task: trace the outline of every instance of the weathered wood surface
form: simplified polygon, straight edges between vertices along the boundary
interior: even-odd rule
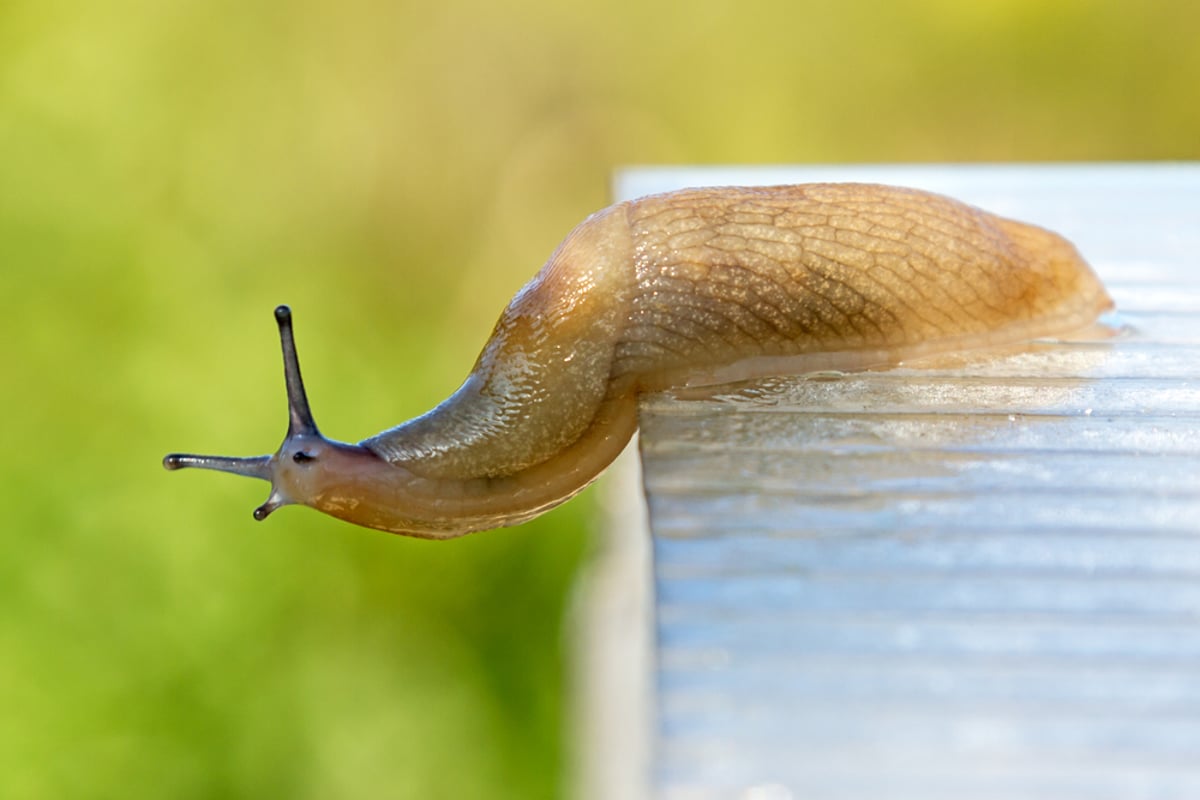
[[[866,798],[1200,798],[1200,165],[1115,166],[891,167],[631,171],[617,181],[619,199],[691,185],[867,180],[927,188],[1062,232],[1091,260],[1117,301],[1119,335],[818,380],[771,380],[712,399],[646,398],[642,405],[641,449],[653,541],[655,662],[650,797]]]

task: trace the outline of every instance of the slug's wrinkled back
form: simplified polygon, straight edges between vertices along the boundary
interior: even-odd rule
[[[996,216],[945,197],[909,189],[865,184],[815,184],[794,186],[683,191],[643,199],[627,207],[638,278],[614,372],[638,374],[646,387],[725,382],[763,375],[831,368],[858,368],[951,349],[972,348],[1070,332],[1086,325],[1112,304],[1096,276],[1069,242],[1047,230]],[[818,354],[818,358],[779,359]]]

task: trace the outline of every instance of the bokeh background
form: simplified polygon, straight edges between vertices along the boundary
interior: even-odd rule
[[[170,449],[250,455],[274,451],[287,425],[272,306],[291,303],[314,412],[326,433],[352,442],[425,410],[458,386],[503,305],[575,223],[607,202],[611,171],[621,164],[1196,159],[1200,154],[1200,5],[1174,0],[927,0],[923,2],[601,2],[440,0],[204,0],[8,0],[0,5],[0,419],[0,798],[538,798],[564,795],[570,758],[567,660],[571,582],[597,534],[591,493],[524,527],[437,544],[353,528],[302,509],[285,509],[260,526],[249,517],[266,484],[207,473],[164,474],[158,462]]]

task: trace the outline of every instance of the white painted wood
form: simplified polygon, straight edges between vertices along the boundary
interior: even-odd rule
[[[570,796],[584,800],[642,800],[651,796],[652,750],[654,739],[654,605],[650,539],[636,437],[601,479],[599,490],[603,498],[602,533],[576,587],[572,623],[574,746]]]
[[[1123,334],[1113,339],[1039,344],[1025,350],[824,380],[774,380],[715,399],[646,398],[642,405],[642,453],[654,549],[655,693],[648,709],[655,755],[647,781],[659,798],[1200,798],[1200,164],[639,169],[621,173],[616,184],[619,199],[688,186],[866,180],[931,189],[1063,232],[1095,266],[1117,300]],[[606,755],[616,770],[623,760],[619,746]]]

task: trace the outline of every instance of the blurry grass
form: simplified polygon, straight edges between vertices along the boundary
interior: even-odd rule
[[[564,783],[564,603],[592,530],[588,495],[522,528],[434,545],[357,529],[293,508],[257,526],[249,518],[266,485],[215,475],[162,473],[160,455],[175,448],[251,455],[275,449],[286,425],[271,307],[291,302],[315,414],[331,436],[355,441],[430,407],[462,379],[502,306],[576,221],[605,203],[611,168],[628,163],[1196,158],[1199,154],[1200,6],[1166,2],[638,3],[569,7],[558,3],[206,2],[9,2],[0,7],[0,336],[4,348],[0,580],[0,797],[552,797]]]

